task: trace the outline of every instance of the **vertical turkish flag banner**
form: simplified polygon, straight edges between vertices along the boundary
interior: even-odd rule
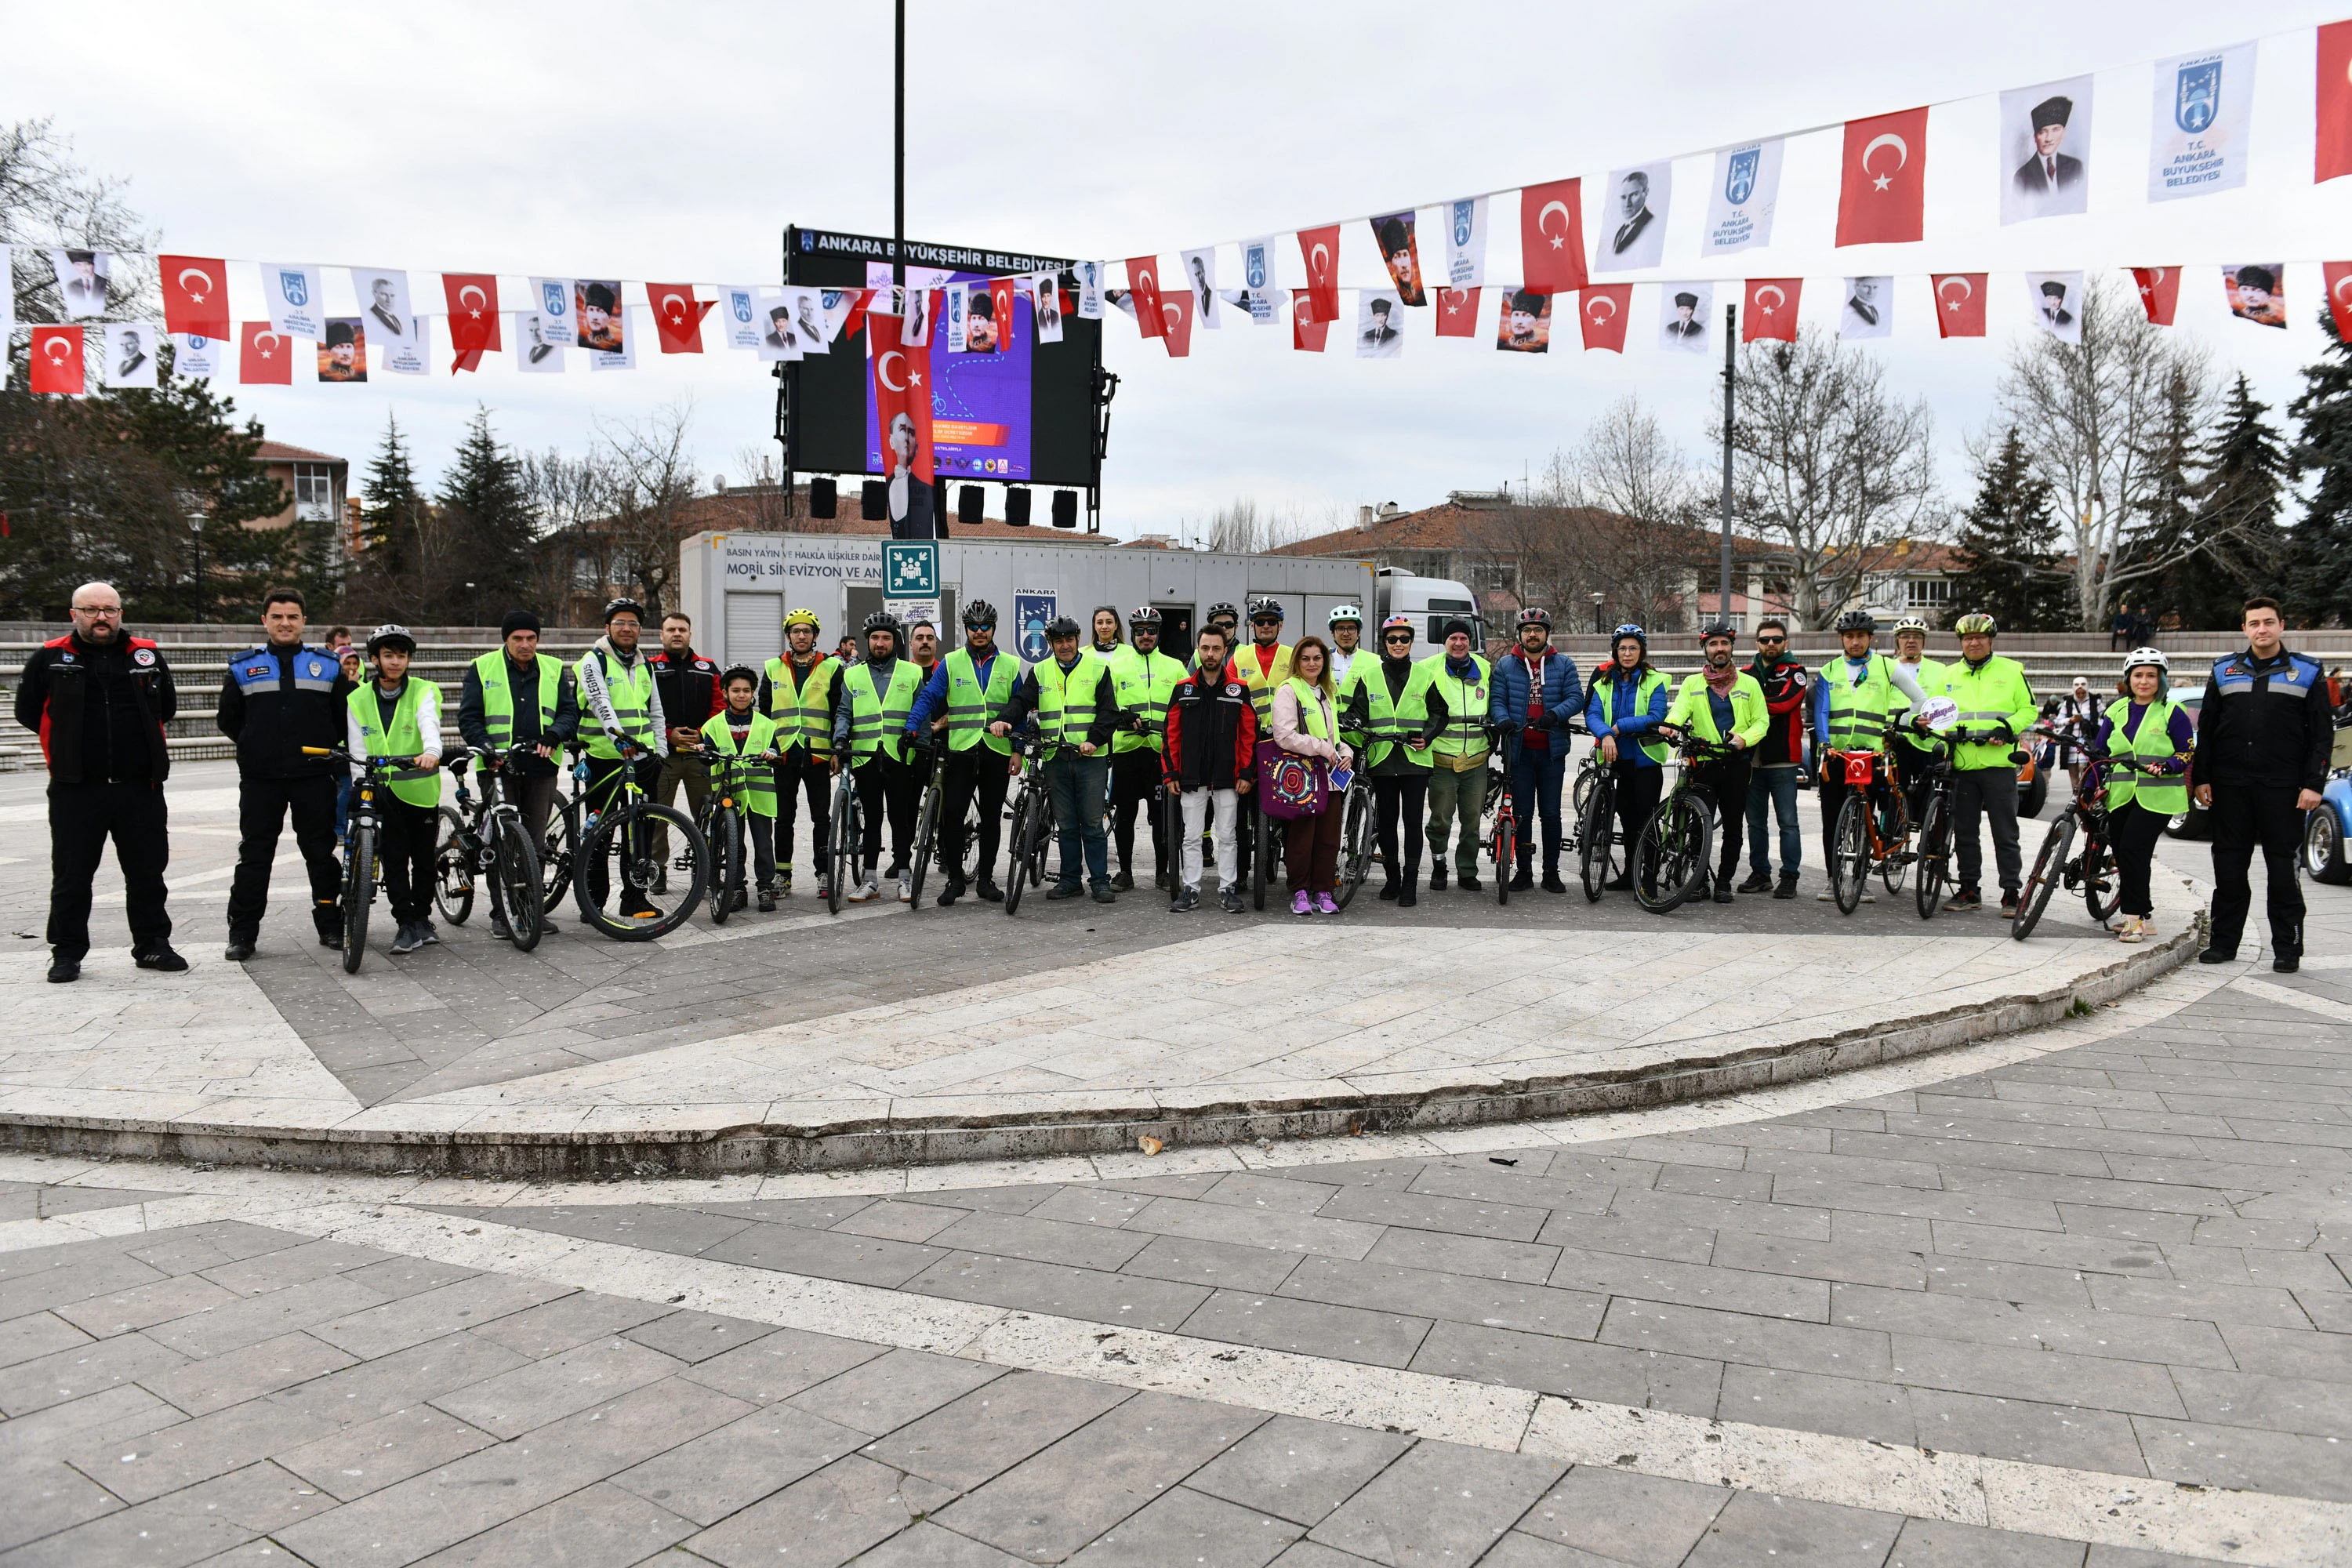
[[[1126,262],[1127,273],[1139,329],[1144,337],[1160,337],[1165,331],[1165,323],[1160,308],[1158,260],[1156,257],[1129,258]]]
[[[700,301],[695,299],[693,285],[646,284],[648,300],[652,306],[662,353],[702,353],[700,322],[717,301]]]
[[[85,392],[84,332],[80,326],[34,325],[29,350],[30,389],[36,395],[79,395]]]
[[[1836,246],[1916,242],[1924,237],[1924,196],[1928,109],[1921,108],[1845,123]]]
[[[1632,289],[1630,283],[1594,287],[1588,285],[1579,293],[1579,312],[1583,345],[1586,351],[1602,350],[1620,353],[1623,352]]]
[[[1987,334],[1985,303],[1987,273],[1935,275],[1932,279],[1940,338],[1983,337]]]
[[[1798,278],[1748,279],[1746,289],[1745,314],[1741,335],[1743,342],[1765,340],[1795,342],[1802,279]]]
[[[2352,262],[2323,262],[2323,276],[2327,301],[2339,339],[2352,344]]]
[[[2176,268],[2136,268],[2132,269],[2139,298],[2150,323],[2168,327],[2174,324],[2179,285],[2179,269]]]
[[[2352,174],[2352,21],[2340,21],[2317,27],[2317,78],[2315,184]]]
[[[1179,289],[1160,297],[1161,335],[1171,358],[1188,357],[1193,321],[1193,297],[1190,289]]]
[[[1302,352],[1325,353],[1331,321],[1316,320],[1310,289],[1292,289],[1292,316],[1294,349]]]
[[[871,359],[877,426],[882,444],[882,469],[893,488],[893,509],[898,509],[899,494],[906,495],[904,522],[925,525],[905,537],[933,538],[928,526],[940,521],[931,487],[935,479],[929,334],[918,345],[903,342],[904,318],[877,312],[867,315],[866,326]],[[904,449],[907,438],[898,426],[902,416],[911,430],[911,454]],[[895,535],[903,519],[896,514],[891,519]],[[929,510],[929,522],[920,515]],[[909,477],[915,484],[901,483]]]
[[[1574,178],[1526,187],[1520,192],[1523,287],[1533,292],[1557,294],[1580,290],[1586,287],[1587,278],[1580,206],[1580,180]]]
[[[1472,287],[1465,289],[1441,288],[1434,294],[1436,309],[1434,336],[1472,338],[1476,335],[1476,323],[1479,311],[1481,288]]]
[[[1009,353],[1015,320],[1015,300],[1020,279],[1008,276],[991,279],[988,288],[996,326],[995,353]]]
[[[1315,322],[1327,327],[1339,320],[1339,310],[1337,269],[1340,247],[1340,226],[1335,224],[1318,228],[1299,230],[1297,236],[1307,273],[1307,288],[1302,291],[1309,303]]]
[[[477,370],[483,353],[501,350],[497,279],[495,275],[443,275],[448,310],[447,325],[457,356],[452,370]]]
[[[224,340],[231,335],[224,259],[165,255],[158,258],[167,331]]]
[[[271,322],[244,322],[241,335],[240,382],[245,384],[291,384],[296,342],[276,331]]]

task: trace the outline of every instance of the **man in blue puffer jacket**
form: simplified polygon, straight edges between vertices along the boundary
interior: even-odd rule
[[[1587,728],[1612,770],[1615,816],[1622,836],[1624,872],[1607,885],[1615,891],[1631,888],[1630,866],[1643,829],[1658,803],[1664,782],[1663,764],[1671,753],[1667,745],[1647,736],[1669,711],[1667,679],[1647,661],[1646,634],[1639,625],[1625,624],[1612,633],[1611,663],[1593,679],[1586,713]]]
[[[1550,619],[1546,610],[1532,607],[1521,610],[1517,620],[1518,647],[1495,663],[1488,721],[1499,730],[1518,731],[1511,757],[1510,806],[1520,826],[1516,872],[1496,866],[1496,876],[1510,875],[1512,891],[1531,888],[1534,828],[1539,809],[1544,857],[1542,886],[1547,892],[1565,893],[1559,873],[1561,843],[1560,800],[1569,746],[1568,723],[1583,710],[1584,696],[1573,660],[1549,647]]]

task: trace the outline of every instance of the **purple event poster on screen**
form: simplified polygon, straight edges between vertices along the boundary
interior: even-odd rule
[[[1015,289],[1013,319],[999,353],[949,353],[942,321],[934,321],[930,355],[936,482],[943,484],[951,478],[1001,481],[1027,479],[1031,474],[1031,374],[1034,346],[1031,304],[1025,290]],[[884,472],[870,374],[866,379],[866,431],[869,474]],[[909,284],[938,289],[950,282],[987,281],[982,273],[909,268]],[[880,279],[871,287],[889,284],[887,264],[879,266]]]

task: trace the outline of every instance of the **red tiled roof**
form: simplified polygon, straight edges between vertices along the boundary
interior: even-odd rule
[[[266,463],[299,461],[340,464],[347,462],[343,458],[266,438],[256,454],[256,460]]]
[[[1474,550],[1494,547],[1495,537],[1487,531],[1504,514],[1501,509],[1448,502],[1276,547],[1271,553],[1287,555],[1370,555],[1384,550]],[[1570,514],[1586,526],[1606,528],[1626,524],[1630,519],[1592,509],[1575,509]],[[1711,530],[1658,523],[1657,527],[1688,536],[1695,549],[1716,550],[1717,535]],[[1741,557],[1773,554],[1773,546],[1735,534],[1735,549]]]

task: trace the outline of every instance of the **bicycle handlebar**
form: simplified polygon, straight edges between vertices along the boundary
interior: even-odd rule
[[[345,746],[321,747],[304,746],[300,748],[302,755],[325,758],[359,764],[370,771],[382,771],[393,768],[412,768],[416,764],[419,753],[402,757],[353,757]]]

